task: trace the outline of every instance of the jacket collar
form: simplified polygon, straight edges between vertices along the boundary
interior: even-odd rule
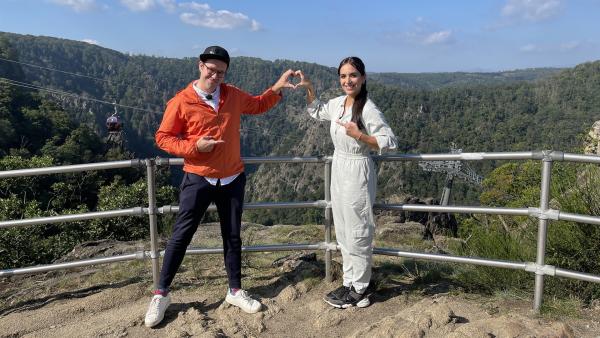
[[[209,106],[202,100],[201,100],[193,87],[193,81],[188,84],[188,85],[185,89],[180,92],[183,97],[183,99],[186,103],[193,104],[203,104]],[[219,104],[221,107],[227,95],[228,84],[222,83],[220,85],[220,95]]]

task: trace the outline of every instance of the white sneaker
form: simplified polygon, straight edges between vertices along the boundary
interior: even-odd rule
[[[256,313],[261,310],[262,305],[260,302],[250,297],[245,290],[238,290],[234,296],[229,290],[225,299],[227,303],[241,308],[244,312],[249,313]]]
[[[165,312],[167,308],[171,302],[170,295],[162,296],[164,295],[154,295],[149,306],[149,307],[145,316],[145,327],[153,327],[160,323],[163,320]]]

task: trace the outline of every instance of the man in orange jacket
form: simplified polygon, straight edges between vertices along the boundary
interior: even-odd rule
[[[179,209],[172,236],[167,245],[160,277],[159,287],[155,292],[145,317],[145,326],[152,327],[161,322],[170,303],[169,287],[183,259],[188,245],[210,203],[215,202],[219,215],[224,252],[224,259],[229,285],[225,300],[248,313],[254,313],[260,310],[261,304],[241,289],[241,246],[240,229],[246,179],[240,153],[240,123],[242,114],[262,114],[279,102],[282,88],[296,88],[288,80],[297,73],[288,69],[274,85],[258,96],[253,96],[229,84],[222,83],[230,62],[228,52],[220,46],[210,46],[199,56],[200,77],[178,93],[168,103],[160,126],[155,136],[158,147],[173,155],[184,158],[184,177],[180,187]]]

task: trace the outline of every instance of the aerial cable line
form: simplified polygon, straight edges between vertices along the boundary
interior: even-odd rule
[[[115,82],[111,80],[99,78],[87,75],[79,74],[58,69],[46,67],[14,60],[4,58],[0,56],[0,60],[3,61],[10,62],[18,64],[41,69],[58,72],[75,76],[77,76],[91,79],[106,82],[112,84],[122,84],[126,86],[131,87],[147,90],[149,90],[164,94],[166,92],[150,88],[128,84],[124,82]],[[269,116],[274,117],[284,117],[288,115],[285,111],[277,113],[273,112],[269,113]],[[140,110],[144,110],[139,108],[138,108]]]
[[[48,88],[28,83],[18,81],[1,77],[0,76],[0,81],[13,86],[22,87],[27,89],[38,90],[49,92],[53,94],[70,96],[78,98],[84,100],[88,100],[105,104],[142,111],[158,114],[162,114],[162,112],[158,112],[145,109],[137,107],[125,105],[89,97],[87,97],[76,94],[55,89]],[[282,138],[290,138],[290,136],[294,139],[299,139],[302,137],[299,135],[295,135],[289,134],[285,135],[278,133],[272,132],[262,129],[246,126],[242,126],[241,129],[258,134],[268,135],[275,136]]]
[[[28,66],[51,71],[54,71],[66,74],[92,79],[105,82],[112,84],[122,84],[126,86],[131,87],[147,90],[151,90],[160,93],[164,94],[166,92],[150,88],[128,84],[124,82],[115,82],[111,80],[99,78],[87,75],[79,74],[58,69],[51,68],[23,62],[14,60],[7,59],[0,56],[0,60]],[[270,113],[269,115],[273,117],[275,116],[280,117],[287,115],[284,111],[280,113]]]
[[[83,96],[76,94],[55,89],[48,88],[28,83],[13,80],[2,77],[0,77],[0,81],[10,85],[15,86],[31,89],[39,90],[49,92],[55,94],[64,95],[79,98],[79,99],[92,101],[125,108],[153,113],[158,114],[162,114],[162,112],[158,113],[159,112],[149,110],[142,108],[120,104],[94,98],[88,97]]]
[[[107,79],[99,78],[87,75],[70,72],[58,69],[51,68],[23,62],[4,58],[0,57],[0,60],[3,61],[10,62],[18,64],[41,69],[58,72],[74,76],[82,77],[95,80],[109,83],[115,85],[121,84],[125,85],[129,87],[133,87],[146,90],[151,90],[160,93],[166,93],[163,91],[158,91],[160,90],[145,87],[128,84],[124,82],[115,82],[111,80]]]
[[[158,112],[136,107],[125,105],[115,103],[107,101],[83,96],[72,93],[54,89],[43,87],[28,83],[22,82],[0,77],[0,82],[10,85],[24,88],[34,90],[45,91],[53,94],[62,95],[79,98],[79,99],[92,101],[120,107],[132,109],[157,114],[163,114]],[[290,135],[292,134],[284,135],[267,131],[263,129],[254,128],[252,127],[242,126],[241,129],[250,132],[257,134],[267,135],[285,138],[300,139],[300,135]]]
[[[2,77],[0,77],[0,81],[9,85],[34,90],[44,91],[58,95],[63,95],[78,98],[84,100],[92,101],[109,105],[116,107],[120,107],[157,114],[162,114],[162,112],[153,111],[137,107],[125,105],[89,97],[84,96],[60,90],[44,87],[29,83],[14,80]],[[247,126],[242,126],[241,129],[252,133],[279,137],[280,139],[290,138],[294,140],[300,140],[302,136],[289,134],[285,135],[273,132],[270,132],[264,129],[260,129]],[[272,114],[276,116],[278,114]]]

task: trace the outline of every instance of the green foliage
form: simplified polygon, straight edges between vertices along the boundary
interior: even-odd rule
[[[118,159],[119,152],[110,152],[105,156],[106,146],[93,129],[77,121],[54,103],[19,89],[2,87],[0,94],[0,171],[47,167],[57,165],[99,162]],[[147,206],[147,190],[139,172],[134,170],[119,170],[110,172],[93,171],[68,174],[16,177],[0,179],[0,220],[12,220],[91,212],[97,210],[119,209],[136,206]],[[47,224],[0,229],[0,269],[47,263],[59,258],[81,242],[106,238],[125,240],[144,238],[148,233],[148,217],[129,217],[122,224],[115,219]],[[171,204],[175,199],[175,189],[168,185],[168,173],[161,170],[156,178],[161,185],[157,196],[159,203]],[[14,52],[1,49],[11,47],[0,37],[0,55],[16,57]],[[21,73],[11,65],[8,69],[0,65],[0,71],[5,75]],[[104,183],[117,174],[109,186]],[[167,216],[163,221],[171,220]]]
[[[533,161],[509,163],[494,170],[487,176],[483,182],[483,191],[480,196],[480,201],[483,205],[496,206],[519,207],[534,206],[530,204],[539,198],[539,183],[537,186],[533,183],[540,181],[541,175],[541,167],[539,162]]]
[[[507,84],[526,81],[533,81],[549,77],[561,71],[563,69],[553,68],[535,68],[531,69],[527,69],[499,72],[473,73],[460,72],[446,73],[379,73],[369,74],[369,79],[385,84],[407,88],[429,89],[429,90],[446,87],[466,86],[473,87],[474,85],[481,86],[503,84]]]
[[[110,185],[104,186],[100,189],[98,205],[98,211],[124,209],[148,205],[147,187],[147,183],[143,178],[132,184],[127,184],[117,176]],[[93,221],[90,226],[90,232],[94,238],[112,238],[125,241],[130,240],[141,239],[149,236],[149,228],[147,216],[140,217],[126,217],[102,219]],[[161,186],[156,190],[157,205],[161,205],[174,204],[175,188],[171,186]],[[164,221],[171,221],[171,219],[163,217],[158,217],[160,230],[169,224]]]
[[[472,219],[461,223],[467,229],[461,229],[464,235],[468,234],[465,244],[458,250],[458,254],[464,256],[496,259],[522,262],[535,260],[535,245],[531,245],[532,239],[525,234],[515,234],[507,232],[497,226],[483,227]],[[495,290],[518,289],[530,289],[533,281],[531,274],[520,270],[510,270],[498,268],[480,266],[476,267],[461,266],[457,270],[457,277],[466,289],[473,290],[481,290],[487,292],[491,292]]]
[[[465,245],[458,251],[465,255],[524,262],[536,261],[538,223],[537,219],[521,217],[483,217],[466,219],[461,223],[460,236],[465,239]],[[549,221],[547,229],[546,263],[565,269],[600,275],[600,254],[597,249],[600,244],[600,227],[593,225],[561,221]],[[552,178],[550,207],[565,212],[596,216],[600,215],[600,171],[596,166],[590,165],[555,163],[553,167]],[[521,163],[508,163],[496,169],[486,178],[481,196],[482,204],[501,207],[539,207],[540,179],[541,175],[540,164],[530,161]],[[510,271],[485,267],[478,267],[473,269],[463,269],[458,276],[467,287],[487,291],[509,289],[531,289],[532,277],[530,273]],[[568,279],[547,277],[545,293],[561,297],[570,295],[588,301],[600,296],[600,288],[596,284]]]
[[[600,245],[600,227],[597,225],[560,221],[550,223],[548,230],[547,260],[549,264],[555,265],[561,268],[600,275],[600,253],[597,249]],[[600,169],[595,165],[589,165],[571,164],[569,167],[571,175],[568,180],[559,180],[560,189],[555,192],[553,201],[554,207],[564,212],[595,216],[600,216]],[[554,294],[560,295],[561,290],[571,290],[571,294],[587,301],[598,298],[600,294],[600,287],[596,284],[568,279],[556,279],[549,281],[548,285]]]

